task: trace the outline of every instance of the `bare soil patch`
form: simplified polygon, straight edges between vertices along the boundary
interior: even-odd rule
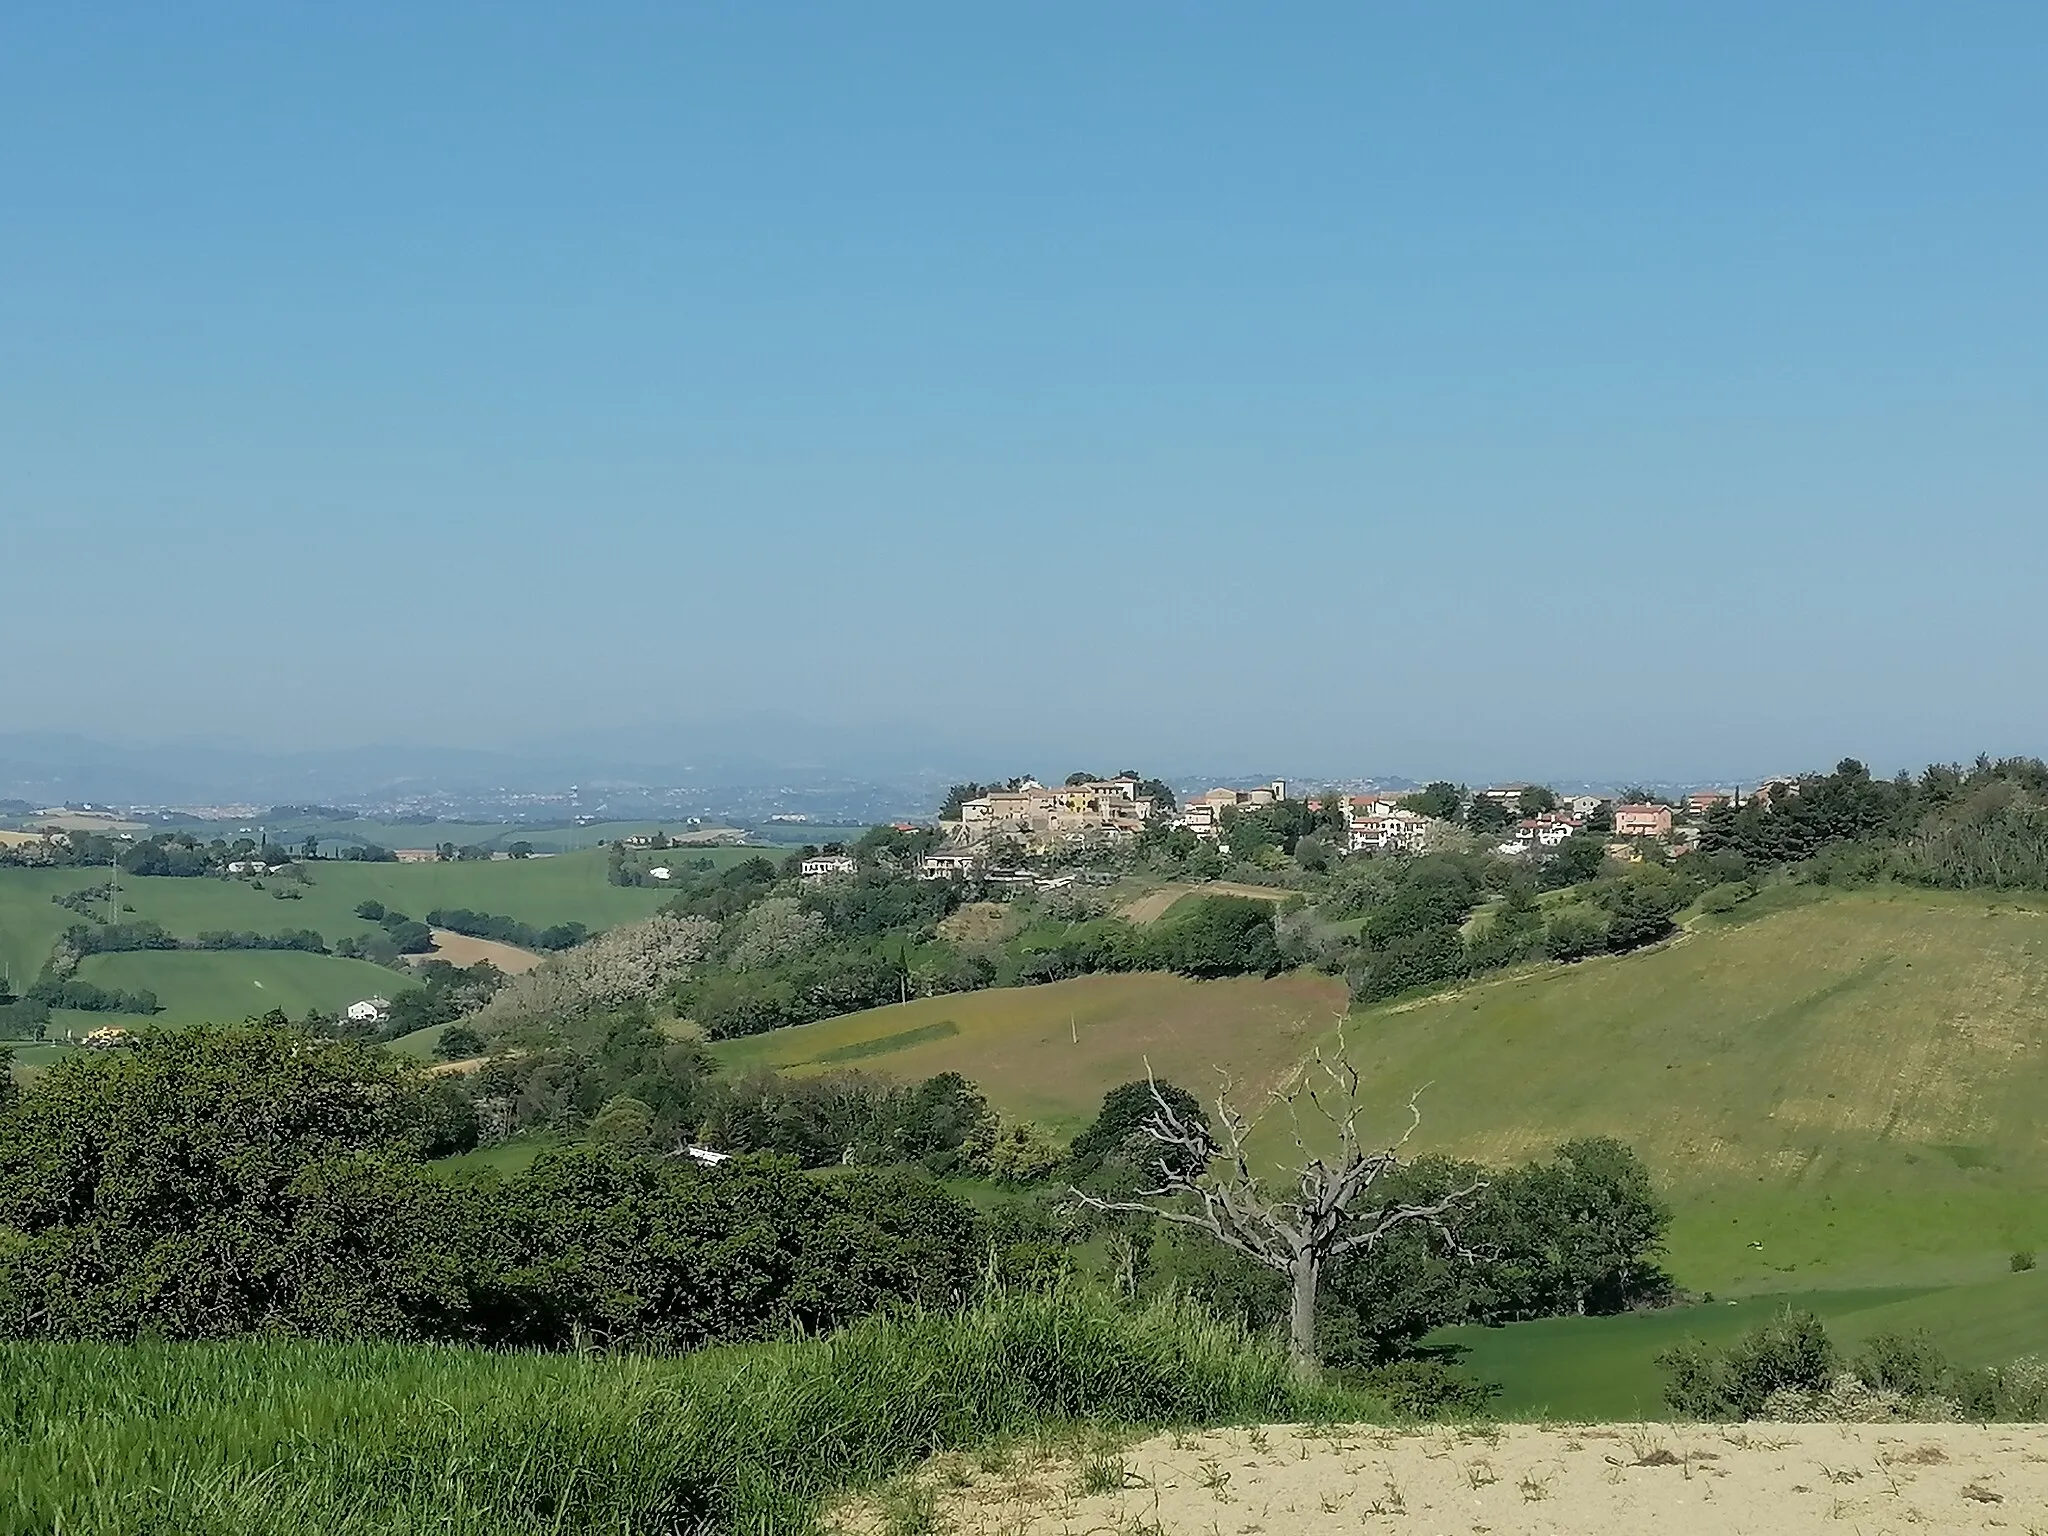
[[[446,929],[431,929],[435,945],[434,953],[419,959],[442,959],[463,968],[486,960],[508,975],[520,974],[542,964],[545,957],[539,953],[505,943],[465,935]]]
[[[1471,1533],[1475,1536],[1635,1536],[1659,1530],[1698,1536],[1816,1536],[1826,1533],[2027,1531],[2048,1511],[2048,1425],[1807,1425],[1753,1424],[1722,1426],[1614,1425],[1390,1429],[1367,1426],[1278,1426],[1158,1436],[1122,1451],[1008,1453],[940,1458],[911,1484],[850,1503],[834,1517],[838,1532],[880,1536],[906,1501],[931,1510],[934,1527],[969,1536],[1056,1536],[1089,1531],[1208,1536],[1218,1533]]]

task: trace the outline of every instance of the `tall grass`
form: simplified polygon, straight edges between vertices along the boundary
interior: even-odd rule
[[[445,1348],[304,1345],[0,1345],[0,1531],[58,1536],[364,1536],[431,1531],[451,1536],[808,1531],[822,1495],[887,1476],[938,1450],[1062,1422],[1177,1424],[1360,1413],[1363,1406],[1298,1387],[1280,1351],[1179,1302],[1132,1311],[1082,1291],[1000,1297],[959,1315],[870,1320],[829,1338],[714,1350],[679,1359],[514,1355]]]

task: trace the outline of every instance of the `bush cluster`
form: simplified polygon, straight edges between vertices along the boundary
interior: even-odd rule
[[[1656,1361],[1666,1374],[1665,1400],[1675,1414],[1702,1420],[1852,1421],[1857,1422],[1970,1420],[2031,1423],[2048,1415],[2048,1362],[2025,1358],[2000,1367],[1954,1368],[1925,1332],[1876,1334],[1847,1362],[1813,1314],[1788,1307],[1731,1345],[1717,1348],[1695,1338],[1662,1353]]]
[[[740,1159],[719,1167],[586,1145],[545,1157],[522,1175],[463,1183],[436,1176],[421,1160],[446,1147],[453,1106],[445,1083],[373,1049],[263,1027],[145,1035],[134,1050],[60,1061],[0,1113],[0,1337],[216,1339],[254,1334],[451,1340],[501,1345],[667,1350],[839,1325],[888,1305],[952,1306],[973,1291],[985,1243],[978,1216],[930,1179],[898,1171],[852,1170],[823,1181],[777,1159]]]

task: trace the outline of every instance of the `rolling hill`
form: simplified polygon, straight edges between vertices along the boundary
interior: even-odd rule
[[[1507,1407],[1604,1415],[1659,1411],[1655,1353],[1688,1333],[1730,1338],[1786,1301],[1814,1309],[1846,1345],[1882,1328],[1927,1327],[1957,1361],[1984,1363],[2048,1349],[2048,1280],[2007,1271],[2010,1254],[2048,1245],[2048,903],[1890,888],[1834,893],[1803,887],[1769,894],[1653,950],[1509,975],[1444,994],[1355,1012],[1344,1029],[1389,1133],[1410,1091],[1427,1084],[1416,1149],[1504,1162],[1540,1155],[1574,1135],[1613,1135],[1640,1150],[1675,1209],[1667,1265],[1681,1286],[1722,1300],[1672,1312],[1451,1331],[1435,1341],[1468,1350],[1471,1368],[1505,1384]],[[715,1047],[728,1065],[812,1072],[850,1065],[907,1077],[955,1069],[975,1079],[999,1107],[1071,1130],[1148,1053],[1160,1074],[1206,1092],[1216,1062],[1252,1086],[1280,1080],[1310,1044],[1329,1043],[1336,984],[1321,978],[1206,984],[1132,975],[935,999]]]
[[[1143,1075],[1148,1057],[1155,1072],[1206,1096],[1214,1089],[1218,1064],[1258,1090],[1289,1074],[1310,1040],[1345,1007],[1343,983],[1315,975],[1197,982],[1159,972],[1085,977],[1048,985],[955,994],[872,1010],[718,1044],[713,1053],[735,1074],[768,1067],[797,1073],[856,1067],[910,1080],[953,1070],[971,1078],[997,1108],[1072,1132],[1093,1119],[1108,1088]]]
[[[2048,940],[2048,910],[1984,897],[1886,890],[1840,894],[1785,909],[1702,921],[1685,939],[1650,952],[1527,973],[1418,1003],[1370,1010],[1350,1020],[1349,1043],[1391,1118],[1412,1088],[1429,1083],[1418,1146],[1496,1162],[1530,1157],[1575,1134],[1614,1135],[1640,1150],[1677,1207],[1670,1260],[1682,1284],[1728,1292],[1762,1292],[1828,1285],[1931,1284],[1984,1275],[2015,1248],[2048,1247]]]

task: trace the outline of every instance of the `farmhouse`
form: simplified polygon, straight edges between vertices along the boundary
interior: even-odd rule
[[[968,877],[978,873],[984,858],[978,848],[940,850],[927,855],[920,862],[919,879],[930,880]]]
[[[380,997],[371,997],[350,1004],[345,1011],[345,1017],[352,1024],[380,1024],[389,1014],[390,1000]]]
[[[803,880],[820,880],[828,878],[854,875],[857,871],[857,863],[853,857],[842,854],[827,854],[807,858],[801,861],[798,872]]]
[[[395,849],[395,859],[401,863],[415,863],[436,862],[439,857],[438,851],[432,848],[424,849]]]
[[[1661,837],[1670,835],[1673,826],[1672,811],[1668,806],[1648,804],[1628,804],[1615,807],[1614,815],[1614,832],[1619,837]]]

